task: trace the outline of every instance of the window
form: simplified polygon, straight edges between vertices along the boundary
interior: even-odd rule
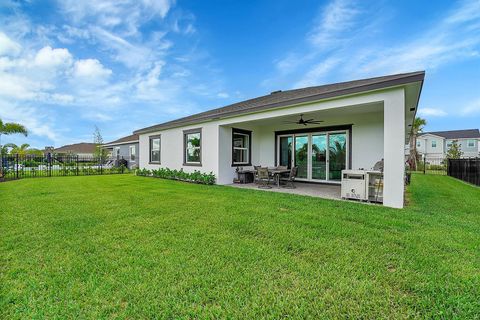
[[[150,163],[160,163],[160,153],[161,143],[160,136],[153,136],[151,137],[150,138]]]
[[[114,147],[113,154],[113,155],[116,159],[117,160],[121,159],[120,158],[120,147]]]
[[[450,148],[452,146],[453,142],[452,141],[448,141],[447,144],[447,148]]]
[[[467,146],[470,147],[474,147],[475,145],[475,141],[473,140],[468,140],[467,142]]]
[[[431,143],[432,148],[436,148],[437,145],[436,140],[432,140]]]
[[[417,141],[417,147],[421,147],[421,142],[419,141]]]
[[[251,131],[242,130],[238,129],[232,129],[232,166],[241,165],[251,165]]]
[[[195,129],[189,130],[184,131],[184,165],[201,165],[201,129]]]
[[[130,159],[131,161],[135,161],[136,157],[136,147],[134,146],[129,146]]]

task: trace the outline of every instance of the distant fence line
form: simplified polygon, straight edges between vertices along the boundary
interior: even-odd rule
[[[452,177],[463,180],[463,181],[480,186],[480,158],[472,158],[470,159],[448,159],[447,168],[447,174]]]
[[[118,160],[110,158],[102,157],[71,155],[58,155],[49,153],[44,155],[21,155],[17,154],[0,156],[0,181],[13,180],[15,179],[41,177],[66,176],[95,175],[112,174],[119,174],[128,172],[126,160],[122,159]]]
[[[423,156],[425,157],[416,163],[416,172],[420,172],[424,174],[445,175],[447,175],[447,159],[442,157]]]

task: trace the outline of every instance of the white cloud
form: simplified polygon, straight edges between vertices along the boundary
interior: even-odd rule
[[[326,49],[336,44],[343,39],[341,35],[346,31],[350,30],[355,24],[355,18],[359,15],[360,11],[351,0],[334,0],[325,7],[317,23],[309,35],[309,40],[316,46]]]
[[[227,93],[225,92],[221,92],[217,94],[217,97],[222,98],[228,98],[231,96]]]
[[[0,14],[2,21],[2,32],[19,45],[10,54],[0,56],[0,101],[16,106],[20,103],[26,116],[14,113],[14,108],[8,109],[9,119],[24,123],[30,127],[35,140],[42,141],[39,137],[45,137],[59,144],[74,141],[86,131],[81,127],[94,122],[108,122],[108,131],[125,130],[128,126],[137,127],[167,120],[172,117],[202,111],[191,97],[199,96],[209,103],[225,96],[220,72],[211,67],[209,54],[201,49],[196,38],[195,16],[183,10],[170,10],[175,1],[163,0],[120,0],[93,1],[59,0],[55,15],[59,18],[38,23],[22,14],[23,6],[18,6],[18,12],[9,16]],[[195,84],[210,83],[199,93]],[[38,114],[37,120],[26,120],[27,116],[33,118]],[[76,52],[82,52],[81,60]]]
[[[50,46],[46,46],[39,50],[34,58],[34,62],[36,66],[43,68],[67,68],[72,64],[73,58],[68,49],[62,48],[58,48],[54,49]]]
[[[54,129],[54,121],[43,113],[39,113],[37,109],[33,107],[28,107],[20,106],[15,103],[11,103],[0,98],[0,118],[6,122],[12,121],[21,123],[25,125],[30,134],[36,135],[41,137],[45,137],[51,140],[55,141],[59,139],[58,131]]]
[[[71,103],[74,101],[74,97],[73,96],[68,94],[63,94],[55,93],[51,95],[51,100],[62,104],[66,104]]]
[[[308,46],[306,50],[289,52],[274,64],[279,74],[264,81],[265,85],[274,85],[273,79],[283,76],[289,82],[296,73],[298,79],[295,86],[316,84],[324,78],[346,80],[371,76],[420,70],[430,71],[445,65],[468,59],[476,59],[480,54],[480,1],[476,0],[453,3],[454,8],[441,19],[436,20],[422,30],[414,34],[393,40],[389,38],[375,37],[374,35],[382,32],[382,26],[391,21],[386,20],[390,15],[384,13],[389,9],[376,10],[372,7],[367,8],[360,2],[353,3],[347,0],[332,0],[324,9],[305,39]],[[339,62],[333,68],[325,61],[335,61]]]
[[[90,80],[98,81],[102,81],[109,77],[112,73],[112,70],[106,68],[96,59],[83,59],[75,62],[74,69],[73,73],[76,78],[82,78]]]
[[[50,83],[45,82],[37,81],[26,76],[2,72],[0,72],[0,98],[5,97],[20,100],[34,100],[39,99],[42,95],[40,94],[51,87]]]
[[[0,56],[2,55],[13,56],[17,55],[21,50],[21,45],[9,38],[5,33],[1,32],[0,33]]]
[[[467,106],[461,110],[461,114],[465,116],[476,114],[480,114],[480,99],[476,99],[478,100],[474,101]]]
[[[113,0],[105,0],[101,1],[91,0],[85,0],[81,1],[75,0],[61,0],[59,3],[67,15],[72,19],[75,24],[95,25],[104,28],[115,29],[122,34],[127,35],[133,35],[138,34],[139,26],[155,18],[165,18],[171,7],[175,1],[163,0],[142,0],[138,1],[132,0],[125,0],[121,1]]]
[[[311,70],[307,72],[305,76],[298,82],[293,86],[296,88],[304,87],[308,86],[319,85],[328,73],[337,66],[342,61],[338,58],[330,57],[314,66]]]
[[[436,117],[442,117],[448,115],[446,114],[448,113],[443,110],[436,108],[422,108],[418,110],[418,113],[419,115],[429,117],[427,116]]]

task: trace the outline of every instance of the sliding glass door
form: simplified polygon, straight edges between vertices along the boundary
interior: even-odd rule
[[[311,138],[311,178],[315,180],[326,180],[327,168],[327,138],[327,134],[313,134]]]
[[[341,181],[341,171],[346,169],[347,154],[346,137],[346,133],[330,133],[329,136],[329,180],[334,181]]]
[[[328,181],[335,182],[341,180],[341,171],[347,168],[348,162],[348,135],[347,131],[332,131],[328,132],[318,132],[295,134],[290,134],[278,136],[277,144],[278,150],[278,155],[277,164],[289,167],[293,165],[298,167],[297,179],[309,181]]]
[[[279,139],[279,155],[278,164],[282,166],[287,166],[290,170],[292,163],[292,144],[293,136],[280,136]]]
[[[298,166],[297,178],[304,179],[308,179],[308,151],[309,139],[308,135],[295,135],[295,155],[294,162],[295,166]]]

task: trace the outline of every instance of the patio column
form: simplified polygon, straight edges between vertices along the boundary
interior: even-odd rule
[[[385,93],[386,97],[384,101],[384,194],[383,205],[395,208],[403,208],[404,202],[404,172],[405,168],[404,159],[405,131],[405,100],[403,88]]]

